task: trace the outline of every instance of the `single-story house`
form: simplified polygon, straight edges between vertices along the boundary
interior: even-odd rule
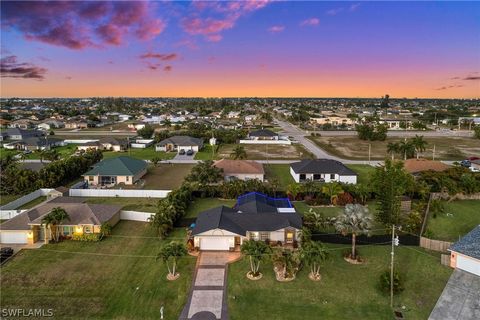
[[[450,265],[451,267],[460,269],[476,275],[480,277],[480,224],[471,231],[466,235],[452,245],[449,250],[451,254],[450,257]]]
[[[248,139],[253,140],[277,140],[279,139],[279,135],[276,133],[270,130],[266,129],[263,129],[259,130],[253,131],[248,134]]]
[[[222,169],[224,178],[226,181],[235,180],[248,180],[257,179],[261,181],[264,181],[265,172],[262,164],[258,162],[254,161],[246,160],[233,160],[223,159],[215,162],[214,165],[218,168]]]
[[[49,119],[51,120],[47,120],[37,125],[37,128],[43,130],[51,130],[57,128],[62,128],[66,125],[62,122],[57,120]]]
[[[35,122],[31,120],[27,119],[20,119],[12,121],[8,124],[9,128],[16,128],[25,130],[34,128],[35,126]]]
[[[156,145],[155,150],[158,151],[176,151],[178,152],[183,149],[184,151],[191,150],[197,152],[203,148],[203,140],[201,139],[188,136],[173,136],[163,140]]]
[[[103,223],[108,223],[112,226],[116,225],[120,218],[121,205],[86,204],[82,198],[57,197],[45,203],[28,210],[8,220],[0,225],[0,243],[11,244],[32,244],[39,241],[44,241],[47,243],[51,238],[51,230],[41,223],[44,216],[51,212],[53,208],[59,207],[65,210],[69,214],[69,219],[62,222],[59,227],[61,235],[67,237],[74,235],[93,233],[100,233],[100,228]]]
[[[408,159],[404,161],[404,169],[412,175],[416,175],[422,172],[429,171],[434,171],[439,172],[447,170],[450,166],[442,162],[438,161],[431,160],[425,159]]]
[[[127,149],[128,145],[127,141],[123,139],[119,139],[112,137],[104,137],[99,140],[99,142],[104,150],[119,151],[123,151]]]
[[[100,150],[103,148],[102,144],[98,141],[89,141],[77,145],[77,150],[87,151],[90,150]]]
[[[64,146],[65,144],[64,140],[62,139],[49,136],[44,136],[46,137],[35,137],[27,138],[21,141],[24,145],[24,149],[31,150],[31,151],[40,150],[48,150],[52,148],[60,146]]]
[[[23,140],[27,138],[36,137],[40,137],[44,135],[44,132],[37,130],[27,130],[16,128],[9,128],[3,132],[6,132],[6,136],[5,139],[16,140]]]
[[[88,127],[89,125],[87,121],[79,120],[70,120],[65,123],[65,128],[70,129],[83,129]]]
[[[123,183],[126,185],[132,185],[144,176],[147,171],[147,163],[143,160],[133,158],[126,156],[117,157],[103,160],[98,163],[89,171],[84,174],[84,180],[90,185],[99,185],[103,186],[108,185],[113,185]]]
[[[339,161],[328,159],[306,159],[299,162],[292,163],[290,166],[290,172],[292,176],[297,183],[304,182],[308,180],[328,183],[331,182],[337,182],[353,184],[357,184],[357,174],[352,170]]]
[[[200,250],[226,251],[239,250],[243,241],[251,239],[283,245],[291,245],[300,240],[300,231],[302,227],[302,218],[295,210],[288,199],[278,199],[269,197],[263,194],[252,192],[239,197],[234,207],[232,208],[224,206],[217,207],[200,213],[191,232],[193,238],[194,246]]]

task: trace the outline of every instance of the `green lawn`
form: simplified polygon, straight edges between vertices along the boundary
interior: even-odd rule
[[[348,164],[347,167],[354,171],[358,174],[357,183],[363,183],[367,184],[369,182],[370,176],[374,173],[375,169],[375,167],[369,165],[357,164]]]
[[[76,145],[72,144],[66,144],[68,145],[53,148],[52,150],[54,150],[58,152],[60,156],[60,158],[65,158],[75,153],[76,149]],[[27,159],[40,159],[40,155],[39,152],[33,152],[29,154],[28,153]]]
[[[264,167],[265,172],[267,180],[272,179],[272,178],[277,180],[280,184],[280,190],[285,191],[286,191],[289,184],[296,183],[290,173],[290,165],[288,164],[265,164]]]
[[[236,201],[234,200],[226,200],[215,198],[198,198],[191,202],[184,218],[192,218],[196,217],[200,212],[216,207],[223,205],[229,207],[233,207]]]
[[[480,200],[462,200],[460,201],[455,201],[450,203],[444,202],[445,206],[445,213],[437,216],[435,219],[431,213],[430,213],[427,225],[427,229],[431,231],[433,239],[449,241],[456,241],[470,231],[475,227],[480,224]]]
[[[352,265],[344,261],[342,255],[343,249],[331,251],[330,258],[321,270],[322,278],[321,282],[313,282],[307,278],[309,270],[305,268],[300,271],[294,281],[286,283],[276,282],[271,261],[263,263],[260,271],[265,275],[259,281],[250,281],[245,276],[249,268],[248,260],[244,259],[229,266],[228,273],[228,303],[231,320],[250,319],[280,319],[284,320],[311,319],[393,319],[389,296],[378,289],[379,275],[389,268],[390,260],[390,248],[386,246],[359,247],[361,255],[368,261],[363,265]],[[441,265],[439,255],[426,252],[417,247],[411,248],[399,247],[396,251],[396,265],[405,280],[405,291],[394,298],[394,306],[405,306],[404,315],[406,319],[427,319],[453,270]],[[328,246],[333,249],[339,246]]]
[[[157,164],[157,166],[150,166],[147,174],[143,178],[145,181],[144,189],[172,190],[180,187],[183,182],[185,177],[189,174],[191,170],[194,166],[193,164],[165,164]]]
[[[20,152],[17,150],[12,150],[6,149],[2,147],[1,149],[0,147],[0,159],[2,159],[8,155],[14,156]]]
[[[208,145],[204,145],[204,147],[200,151],[196,153],[194,159],[197,160],[213,160],[218,159],[217,155],[215,154],[214,156],[212,148],[213,149],[211,145],[207,144]],[[219,146],[217,144],[215,147],[215,153],[219,148]]]
[[[185,241],[185,229],[176,229],[166,241],[160,241],[145,223],[121,221],[113,230],[113,235],[123,237],[110,237],[97,243],[67,241],[57,244],[50,244],[34,250],[23,250],[2,268],[1,286],[2,290],[1,301],[2,308],[14,308],[33,309],[38,308],[53,309],[55,318],[70,319],[158,319],[160,307],[164,306],[165,319],[177,319],[186,301],[191,283],[196,258],[189,256],[180,259],[179,266],[180,278],[172,282],[166,280],[167,269],[164,263],[155,259],[160,247],[169,240]],[[59,250],[64,252],[45,251],[47,250]]]
[[[24,195],[0,195],[0,205],[4,205],[9,203],[23,196]]]
[[[37,205],[45,201],[48,198],[45,196],[41,196],[37,198],[17,208],[18,209],[28,209],[32,208]]]
[[[106,159],[122,156],[132,156],[130,157],[146,160],[150,160],[155,157],[159,157],[162,160],[169,160],[174,158],[176,154],[173,152],[155,151],[154,147],[149,147],[142,149],[134,149],[132,148],[125,152],[121,152],[107,151],[103,152],[103,158]]]
[[[157,210],[157,204],[160,199],[152,198],[134,198],[112,197],[91,197],[89,198],[85,198],[85,203],[98,204],[104,204],[121,205],[123,210],[141,211],[146,212],[150,212],[155,213]]]

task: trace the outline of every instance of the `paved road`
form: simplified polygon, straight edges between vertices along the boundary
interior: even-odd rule
[[[473,131],[467,131],[463,130],[459,131],[449,131],[451,130],[443,131],[410,131],[400,130],[392,131],[392,130],[387,132],[387,136],[392,137],[412,137],[416,135],[421,135],[427,137],[473,137]],[[349,131],[316,131],[323,136],[354,136],[358,133],[354,130]]]

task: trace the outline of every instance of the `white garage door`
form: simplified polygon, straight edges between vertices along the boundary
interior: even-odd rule
[[[457,263],[457,268],[461,269],[463,270],[474,274],[480,276],[480,262],[457,254],[456,265]]]
[[[234,240],[230,237],[204,237],[200,238],[200,249],[203,250],[220,250],[224,251],[226,250],[228,251],[230,247],[230,240]]]
[[[0,232],[0,243],[11,244],[26,244],[27,242],[27,233],[25,232]]]

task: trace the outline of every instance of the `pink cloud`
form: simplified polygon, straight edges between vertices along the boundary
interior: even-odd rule
[[[280,25],[276,25],[271,27],[267,30],[270,32],[273,33],[279,33],[285,30],[285,27]]]
[[[168,65],[166,66],[162,69],[166,72],[170,72],[173,68],[172,66]]]
[[[319,25],[320,21],[318,18],[310,18],[305,20],[300,23],[300,26],[314,26]]]
[[[165,54],[159,53],[155,53],[149,52],[140,56],[141,59],[156,59],[162,61],[169,61],[174,60],[178,58],[178,55],[175,53]]]
[[[14,55],[10,55],[0,59],[0,73],[2,77],[15,78],[23,78],[28,79],[43,80],[47,72],[46,68],[39,67],[33,64],[29,63],[21,62],[23,63],[18,62],[18,58]]]

